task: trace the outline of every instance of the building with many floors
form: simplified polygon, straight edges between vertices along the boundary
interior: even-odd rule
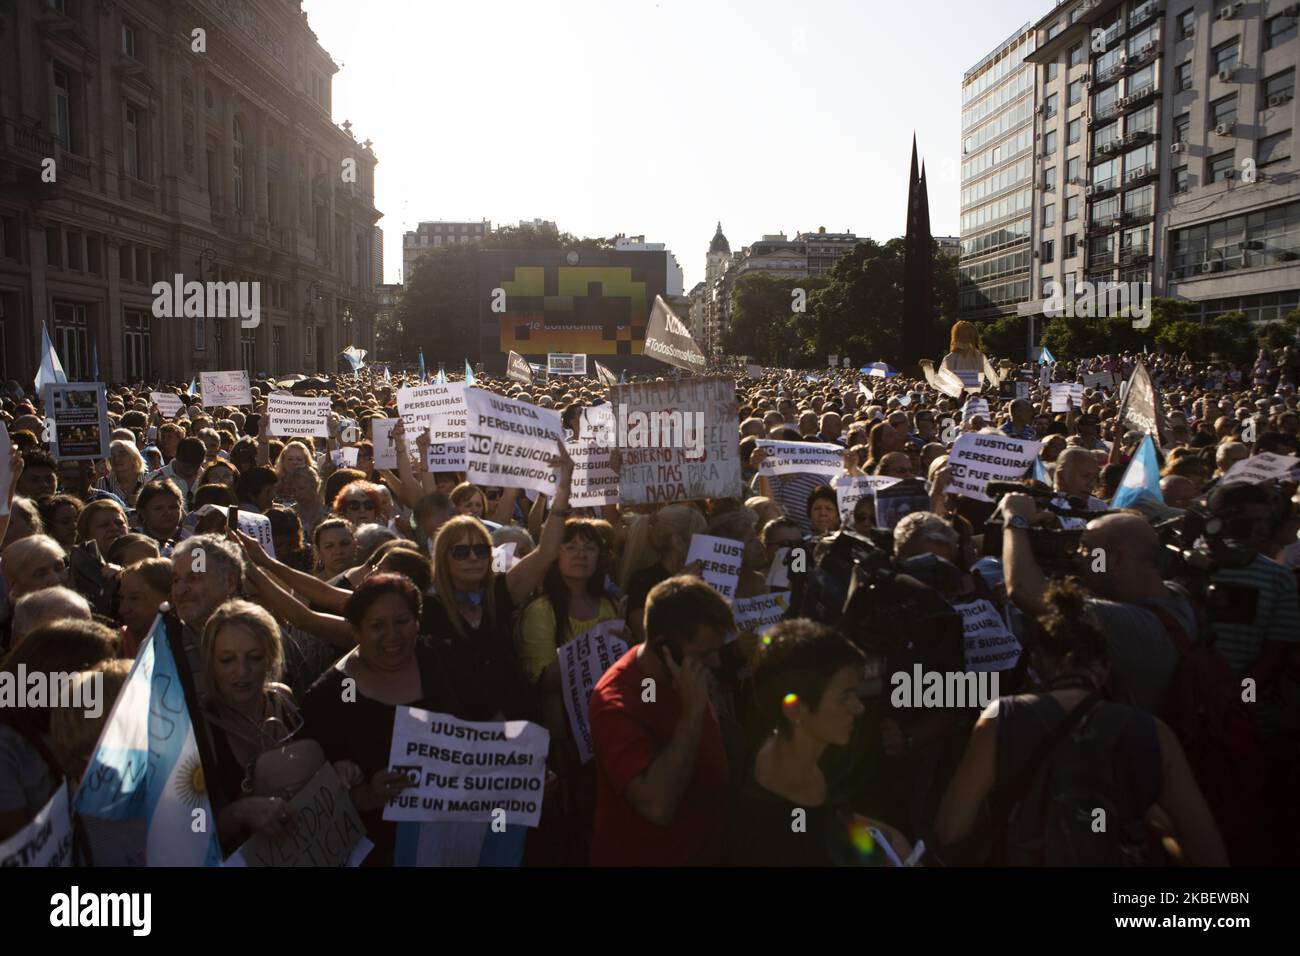
[[[198,370],[246,369],[253,374],[335,369],[337,352],[348,344],[371,348],[376,294],[375,152],[331,119],[331,78],[338,69],[312,32],[300,4],[291,0],[15,0],[0,6],[0,332],[0,376],[31,386],[44,324],[71,379],[88,378],[97,355],[103,378],[111,382],[189,378]],[[238,317],[156,315],[154,283],[184,282],[232,282],[258,294],[260,310],[257,327],[245,328]]]
[[[463,244],[480,240],[492,232],[491,222],[485,219],[480,221],[430,221],[420,222],[415,230],[405,232],[403,236],[403,262],[402,281],[407,282],[413,273],[416,260],[427,251],[448,245]]]
[[[1300,304],[1300,186],[1295,148],[1299,3],[1265,0],[1248,3],[1205,0],[1084,0],[1060,4],[1034,26],[1036,49],[1027,57],[1037,71],[1039,98],[1035,117],[1033,297],[1020,307],[1024,315],[1042,314],[1050,283],[1115,282],[1149,283],[1153,294],[1202,303],[1202,316],[1241,309],[1254,321],[1271,321]]]

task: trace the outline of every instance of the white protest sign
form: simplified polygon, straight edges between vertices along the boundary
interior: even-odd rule
[[[566,447],[574,463],[569,504],[573,507],[595,507],[617,504],[619,499],[619,474],[610,464],[614,449],[583,441],[566,442]]]
[[[901,479],[876,475],[865,475],[853,476],[845,475],[838,478],[833,482],[842,519],[846,525],[852,524],[852,516],[857,502],[865,496],[873,496],[878,489],[888,487]]]
[[[832,476],[842,471],[845,448],[835,444],[788,442],[761,439],[756,442],[757,448],[767,448],[768,452],[759,469],[760,474],[771,477],[792,474],[810,474]]]
[[[185,406],[181,398],[174,394],[162,392],[150,392],[150,401],[157,405],[162,415],[167,418],[175,418]]]
[[[374,468],[379,469],[396,469],[398,465],[396,445],[392,431],[401,420],[398,418],[374,419],[371,424],[374,450]]]
[[[1099,386],[1103,386],[1109,388],[1114,386],[1114,373],[1106,371],[1098,372],[1085,372],[1082,376],[1082,384],[1088,388],[1094,388]]]
[[[986,399],[982,398],[971,398],[965,404],[962,415],[963,422],[967,422],[978,416],[988,420],[990,416],[988,403]]]
[[[502,397],[476,388],[469,388],[464,391],[468,422],[466,436],[466,480],[484,486],[520,487],[553,496],[559,473],[551,464],[563,439],[563,426],[558,412]]]
[[[551,736],[545,728],[527,721],[469,722],[451,716],[400,705],[395,710],[389,769],[405,774],[418,785],[404,791],[386,804],[382,819],[389,821],[495,822],[496,818],[513,825],[537,826],[543,798],[545,764]]]
[[[617,436],[615,416],[613,406],[606,404],[596,406],[588,406],[583,408],[580,416],[576,438],[607,447],[615,445]]]
[[[603,622],[561,646],[557,650],[563,698],[571,732],[582,762],[586,763],[595,754],[588,719],[588,703],[592,690],[606,670],[628,652],[628,645],[623,638],[627,627],[621,618]]]
[[[492,548],[492,570],[496,573],[507,573],[519,559],[515,557],[518,542],[510,541]]]
[[[1019,480],[1032,465],[1038,454],[1041,442],[989,434],[963,433],[955,442],[949,456],[948,467],[952,477],[951,487],[954,492],[981,501],[992,501],[983,491],[989,481]]]
[[[587,354],[548,353],[547,375],[570,375],[585,376],[587,372]]]
[[[353,468],[357,465],[360,449],[356,447],[345,447],[331,451],[331,459],[334,465],[338,468]]]
[[[874,399],[874,392],[863,383],[859,382],[858,385],[859,392],[869,401]]]
[[[34,819],[0,844],[0,871],[13,867],[72,867],[72,831],[68,787],[65,780]]]
[[[734,602],[733,607],[737,629],[742,633],[754,633],[761,636],[783,618],[789,606],[786,593],[777,592],[746,598],[737,598]]]
[[[729,601],[734,599],[745,547],[743,543],[725,538],[695,533],[692,537],[686,561],[688,566],[696,561],[701,561],[703,579]]]
[[[267,396],[266,407],[269,420],[267,434],[275,436],[298,436],[329,437],[330,396],[310,397],[292,395],[284,392],[274,391]]]
[[[237,514],[239,530],[245,534],[257,540],[272,558],[276,557],[274,545],[270,518],[256,512],[240,509]]]
[[[1008,630],[996,607],[985,598],[968,603],[954,605],[962,616],[965,641],[965,670],[975,672],[1008,670],[1015,667],[1021,652],[1021,645],[1014,635]]]
[[[465,385],[462,381],[400,388],[397,395],[399,413],[405,423],[408,445],[415,449],[417,437],[427,428],[430,434],[426,465],[430,471],[460,471],[465,469],[465,436],[466,420]]]
[[[12,480],[12,470],[13,464],[11,456],[12,449],[11,442],[7,427],[4,422],[0,422],[0,489],[4,489],[0,496],[0,516],[10,515],[10,500],[7,492]]]
[[[1221,480],[1221,484],[1244,483],[1258,484],[1282,478],[1300,463],[1300,459],[1294,456],[1285,456],[1272,453],[1260,453],[1235,463]]]
[[[1081,408],[1083,401],[1083,386],[1079,383],[1051,383],[1050,388],[1051,412],[1068,412],[1071,401],[1076,409]]]
[[[609,390],[625,432],[620,477],[620,502],[626,504],[676,502],[706,498],[733,497],[741,492],[741,472],[738,448],[737,407],[734,381],[720,377],[629,384]]]
[[[965,389],[978,390],[981,386],[981,378],[982,372],[978,370],[968,370],[948,369],[962,384]]]
[[[201,407],[252,405],[252,399],[247,372],[242,370],[232,371],[200,372]]]

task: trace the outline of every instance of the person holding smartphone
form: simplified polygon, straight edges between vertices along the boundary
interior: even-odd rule
[[[594,688],[589,703],[589,723],[597,767],[597,803],[591,862],[597,866],[669,866],[721,864],[725,854],[729,769],[722,733],[709,694],[709,670],[718,668],[726,635],[736,629],[730,607],[718,592],[695,576],[679,575],[658,583],[648,594],[645,612],[645,642],[634,647],[608,669]]]

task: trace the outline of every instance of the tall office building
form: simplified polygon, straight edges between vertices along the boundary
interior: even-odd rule
[[[403,264],[402,279],[403,283],[409,282],[414,271],[416,261],[429,250],[447,245],[464,244],[480,240],[492,232],[491,222],[485,219],[480,221],[421,221],[416,230],[405,232],[403,238]]]
[[[961,317],[978,320],[1016,314],[1018,304],[1031,299],[1031,212],[1033,201],[1034,105],[1034,67],[1025,59],[1035,48],[1036,33],[1028,22],[1013,33],[964,75],[962,87],[962,123],[959,297]]]
[[[1025,314],[1042,314],[1049,283],[1093,282],[1150,283],[1152,294],[1202,303],[1202,317],[1239,309],[1256,321],[1270,321],[1300,304],[1300,185],[1294,153],[1298,4],[1269,0],[1247,4],[1206,0],[1085,0],[1058,6],[1035,25],[1037,48],[1028,58],[1036,67],[1040,98],[1035,120],[1034,298],[1021,308]]]

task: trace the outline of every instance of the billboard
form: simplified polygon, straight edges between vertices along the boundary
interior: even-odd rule
[[[559,353],[633,357],[642,355],[647,322],[656,296],[666,294],[667,253],[662,251],[564,250],[487,250],[479,253],[481,353],[485,362],[503,366],[505,358],[511,350],[527,357]],[[492,363],[492,355],[500,356],[500,361]]]

